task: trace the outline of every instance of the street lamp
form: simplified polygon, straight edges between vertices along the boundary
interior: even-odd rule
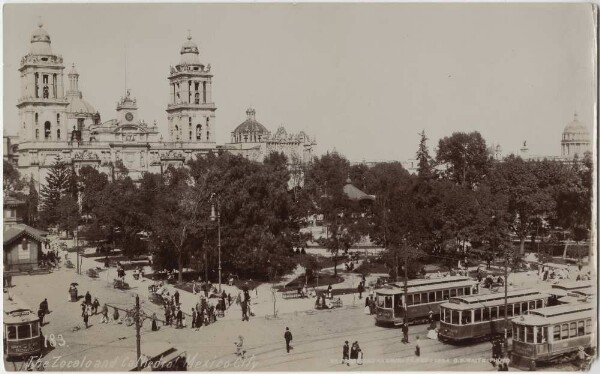
[[[221,269],[222,271],[221,262],[221,241],[220,218],[220,206],[218,197],[214,192],[211,196],[211,214],[210,218],[212,222],[217,221],[218,235],[218,267],[219,295],[221,292]],[[215,200],[216,202],[216,211],[215,208]]]

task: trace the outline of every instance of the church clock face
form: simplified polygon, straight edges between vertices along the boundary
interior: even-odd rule
[[[128,121],[132,121],[133,119],[133,114],[129,112],[127,114],[126,112],[125,119]]]

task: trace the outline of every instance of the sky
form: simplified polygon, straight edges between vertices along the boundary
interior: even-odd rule
[[[189,30],[200,50],[200,61],[211,64],[218,144],[229,142],[231,131],[246,118],[245,111],[250,106],[256,109],[256,119],[274,133],[281,124],[290,132],[304,131],[317,139],[317,155],[333,149],[354,161],[403,160],[414,158],[422,129],[427,134],[432,155],[440,138],[458,131],[479,131],[489,144],[500,144],[505,154],[517,151],[526,139],[531,155],[559,155],[562,131],[577,111],[580,121],[594,132],[596,85],[593,10],[590,4],[177,4],[6,4],[3,9],[3,110],[4,134],[16,134],[18,121],[17,103],[20,87],[18,68],[22,56],[29,52],[31,36],[40,18],[51,37],[53,51],[64,58],[66,73],[75,62],[83,97],[100,112],[103,122],[115,117],[116,103],[128,87],[137,99],[139,117],[150,123],[155,120],[166,135],[169,67],[179,62],[179,52]]]

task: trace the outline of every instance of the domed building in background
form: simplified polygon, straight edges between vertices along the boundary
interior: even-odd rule
[[[225,150],[261,162],[269,152],[284,152],[291,164],[296,160],[309,161],[315,142],[303,133],[290,135],[281,127],[274,138],[266,127],[256,121],[254,109],[247,110],[247,120],[236,128],[232,134],[232,144],[216,145],[216,106],[212,99],[212,77],[211,66],[201,61],[198,46],[189,34],[179,50],[179,62],[170,68],[168,79],[169,102],[165,103],[167,115],[167,133],[164,138],[159,132],[156,120],[149,124],[139,117],[137,103],[128,88],[117,104],[115,118],[100,122],[100,115],[93,106],[84,99],[79,87],[79,75],[73,63],[67,75],[68,87],[64,87],[64,70],[63,57],[52,52],[50,36],[41,23],[31,36],[29,51],[20,62],[21,90],[17,105],[19,112],[19,137],[4,135],[4,159],[16,164],[24,179],[34,178],[38,191],[53,164],[59,159],[71,165],[77,170],[86,165],[112,176],[116,165],[123,164],[132,180],[140,180],[145,172],[159,173],[171,165],[179,166],[196,157],[221,150]]]
[[[575,113],[573,121],[568,124],[563,131],[561,145],[561,156],[565,158],[573,158],[576,156],[581,159],[585,152],[591,151],[591,143],[592,143],[590,134],[588,130],[578,119],[578,115]]]
[[[287,158],[289,164],[309,162],[312,157],[313,148],[317,143],[302,131],[296,134],[288,134],[284,127],[280,126],[274,135],[262,124],[256,120],[256,110],[250,107],[246,112],[247,119],[236,127],[231,134],[231,143],[225,144],[223,149],[235,154],[240,154],[249,159],[261,162],[270,152],[276,152],[283,153]]]

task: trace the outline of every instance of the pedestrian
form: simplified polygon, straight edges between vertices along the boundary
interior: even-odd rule
[[[434,320],[433,312],[431,311],[429,311],[428,320],[430,325],[429,328],[431,330],[435,329],[436,327],[435,318]]]
[[[197,316],[195,308],[192,308],[192,317],[191,328],[195,328],[196,326],[197,320]]]
[[[244,338],[240,335],[237,342],[233,342],[236,346],[236,355],[241,356],[242,360],[243,358],[244,360],[246,351],[244,350],[243,349]]]
[[[102,312],[102,318],[101,323],[107,323],[109,322],[108,315],[108,307],[106,303],[103,305]]]
[[[108,256],[105,256],[104,262],[104,266],[105,268],[109,268],[110,264],[110,262]]]
[[[98,311],[98,309],[100,305],[98,298],[94,298],[94,300],[92,304],[92,311],[94,315],[96,315]]]
[[[346,340],[345,343],[343,347],[343,355],[342,364],[346,363],[347,365],[348,367],[350,358],[349,353],[350,349],[348,340],[347,342]]]
[[[88,319],[89,317],[88,310],[86,309],[83,314],[83,319],[86,329],[88,328]]]
[[[362,281],[361,281],[358,286],[359,299],[362,299],[362,294],[364,291],[364,287]]]
[[[227,297],[228,301],[228,305],[231,306],[232,302],[232,299],[231,294],[228,294]]]
[[[241,302],[242,316],[242,321],[249,321],[248,312],[248,304],[246,300],[245,300]]]
[[[118,322],[119,318],[119,313],[117,308],[114,308],[113,316],[113,320],[116,322]]]
[[[369,304],[370,310],[370,315],[376,314],[375,313],[375,300],[374,300],[372,295],[369,296],[370,300],[370,306]]]
[[[176,314],[177,324],[176,328],[183,328],[183,313],[182,311],[178,306]]]
[[[293,349],[290,344],[292,340],[292,334],[289,329],[289,327],[286,327],[286,330],[284,334],[284,338],[286,343],[286,348],[288,354],[292,348]]]
[[[158,331],[157,320],[157,318],[156,313],[153,313],[152,318],[152,323],[151,327],[152,331]]]
[[[358,356],[357,363],[358,365],[362,365],[363,363],[363,353],[361,348],[359,346],[358,351]]]
[[[355,360],[355,362],[358,358],[358,343],[355,341],[352,345],[350,349],[350,360]]]
[[[180,296],[178,290],[176,290],[174,294],[174,298],[176,306],[177,305],[179,305],[179,298]]]
[[[92,300],[91,294],[90,294],[88,290],[85,295],[84,301],[85,299],[85,304],[91,304]]]
[[[45,313],[43,309],[41,308],[41,304],[40,307],[38,310],[38,317],[40,321],[40,325],[43,326],[44,326],[44,319]]]
[[[40,304],[40,310],[41,308],[44,312],[44,314],[48,314],[50,313],[47,298],[45,298]]]
[[[327,289],[327,296],[330,300],[332,297],[332,286],[330,283]]]
[[[402,328],[403,337],[402,342],[406,344],[407,343],[409,343],[408,330],[408,325],[405,321],[405,323],[403,323]]]
[[[590,356],[585,351],[583,346],[580,346],[577,355],[579,369],[582,371],[587,371],[588,369],[588,359]]]
[[[420,351],[419,336],[416,337],[416,338],[415,354],[418,358],[420,355]]]

